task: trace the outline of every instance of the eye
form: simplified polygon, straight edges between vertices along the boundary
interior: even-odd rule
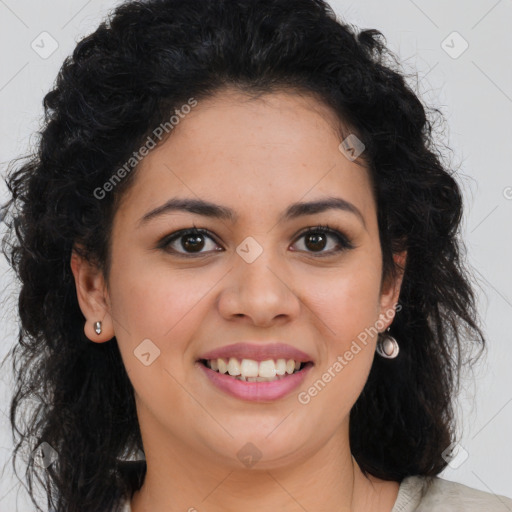
[[[346,236],[339,231],[327,225],[321,225],[308,229],[300,234],[298,240],[303,240],[303,244],[306,249],[300,249],[312,253],[319,253],[319,256],[328,256],[345,250],[352,249],[355,247],[348,239]],[[331,246],[330,250],[323,250],[330,245]],[[331,244],[329,244],[329,239],[331,240]]]
[[[185,255],[201,254],[213,251],[224,250],[218,246],[214,239],[207,230],[199,228],[189,228],[191,229],[181,230],[165,237],[159,242],[158,247],[167,251]],[[208,240],[214,244],[210,243],[210,247],[208,249]],[[206,248],[208,250],[202,250]]]
[[[208,230],[195,227],[175,232],[165,237],[158,243],[157,247],[169,252],[186,256],[200,255],[224,250],[215,240]],[[321,257],[335,254],[355,247],[343,233],[327,225],[318,225],[320,226],[311,227],[301,233],[296,240],[302,240],[305,248],[299,250],[317,255]],[[331,245],[330,250],[324,250]]]

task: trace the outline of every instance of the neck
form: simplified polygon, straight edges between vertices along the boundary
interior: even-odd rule
[[[382,481],[374,477],[365,477],[350,452],[348,445],[348,426],[312,454],[288,465],[266,463],[265,467],[240,468],[241,463],[220,464],[218,458],[206,456],[202,453],[194,453],[193,448],[176,445],[162,449],[162,444],[154,441],[163,437],[157,436],[144,440],[147,466],[147,471],[143,486],[135,493],[131,504],[133,512],[183,512],[249,512],[265,510],[279,510],[285,512],[303,512],[308,509],[323,512],[389,511],[393,507],[398,491],[398,483]]]

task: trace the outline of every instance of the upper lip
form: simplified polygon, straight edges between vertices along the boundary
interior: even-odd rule
[[[257,361],[284,359],[291,359],[301,362],[308,362],[312,361],[312,357],[293,346],[281,343],[267,343],[264,344],[260,343],[236,343],[212,350],[200,356],[199,360],[209,360],[221,358],[228,359],[232,357],[240,360],[245,359],[249,359]]]

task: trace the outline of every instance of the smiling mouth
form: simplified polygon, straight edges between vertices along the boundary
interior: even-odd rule
[[[271,382],[280,380],[302,371],[307,367],[314,364],[311,362],[303,362],[292,359],[269,359],[262,361],[258,361],[250,359],[239,359],[232,357],[231,358],[201,359],[198,362],[213,371],[231,377],[236,380],[247,382]]]

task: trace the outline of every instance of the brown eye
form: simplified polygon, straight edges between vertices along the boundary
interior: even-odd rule
[[[187,251],[198,252],[204,247],[205,243],[203,235],[188,235],[180,237],[181,243],[182,248]]]
[[[158,247],[167,251],[184,255],[205,254],[214,251],[223,250],[207,232],[208,231],[196,228],[195,229],[183,230],[177,232],[165,238],[159,243]]]
[[[323,233],[311,233],[305,236],[305,246],[309,249],[313,251],[320,251],[324,249],[327,243],[327,236]]]
[[[345,250],[354,248],[354,245],[349,241],[347,237],[340,232],[327,226],[317,226],[317,227],[309,229],[301,234],[298,240],[303,240],[303,247],[305,252],[316,253],[320,256],[327,255],[331,255]]]

